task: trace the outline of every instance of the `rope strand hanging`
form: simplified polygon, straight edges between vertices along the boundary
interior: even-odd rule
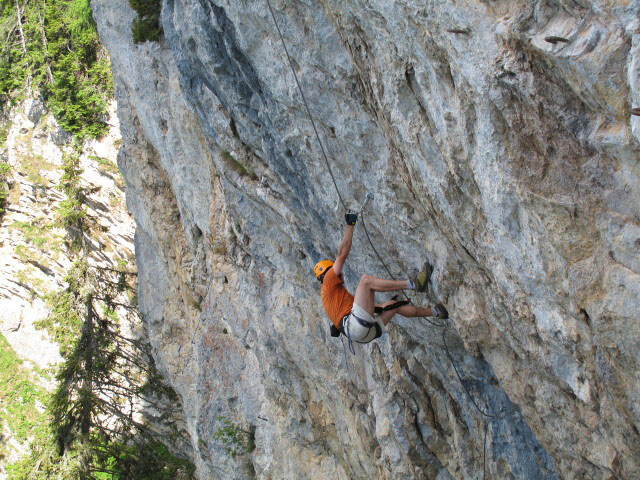
[[[293,73],[297,87],[300,93],[308,116],[311,122],[315,135],[320,146],[321,152],[339,198],[342,207],[346,210],[347,208],[339,189],[328,159],[325,149],[317,130],[316,125],[310,110],[305,96],[296,73],[283,36],[273,10],[270,0],[266,0],[273,20],[285,51],[286,56],[290,67]]]
[[[298,89],[319,145],[321,150],[322,155],[343,209],[347,211],[347,207],[339,189],[322,141],[318,131],[303,90],[300,83],[290,55],[270,1],[266,0],[271,16],[273,20],[287,58],[288,63],[292,72]],[[377,250],[370,237],[364,219],[364,207],[361,212],[362,224],[369,244],[391,279],[395,280],[395,278]],[[434,322],[426,317],[421,317],[434,326],[443,327],[447,324],[441,324]],[[406,300],[410,300],[406,293],[402,292]]]
[[[321,150],[322,155],[343,209],[346,211],[347,207],[339,189],[329,161],[302,88],[297,75],[290,55],[280,28],[274,13],[270,0],[266,0],[270,13],[275,25],[296,83],[308,116],[312,125],[316,137]],[[484,417],[491,420],[504,418],[505,414],[504,410],[496,414],[491,414],[481,409],[473,397],[464,383],[449,349],[445,338],[446,330],[450,326],[449,322],[445,321],[441,324],[433,321],[426,317],[421,317],[432,325],[436,327],[442,328],[442,334],[443,346],[446,352],[447,357],[451,363],[458,379],[465,393],[470,400],[475,409]],[[368,231],[364,217],[364,205],[360,213],[363,227],[367,240],[376,256],[391,279],[395,280],[395,278],[379,253],[372,241]],[[486,475],[486,449],[487,425],[485,422],[484,429],[483,452],[483,479]],[[404,291],[402,293],[407,300],[410,300]]]

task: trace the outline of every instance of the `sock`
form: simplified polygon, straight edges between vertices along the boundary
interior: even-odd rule
[[[407,282],[407,289],[410,289],[415,290],[415,283],[413,279],[408,279]]]

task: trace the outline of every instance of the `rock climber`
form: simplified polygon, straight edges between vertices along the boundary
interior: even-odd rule
[[[432,271],[431,265],[426,261],[421,271],[415,278],[406,280],[387,280],[365,274],[361,277],[353,297],[344,286],[342,270],[350,251],[358,213],[349,212],[345,213],[346,229],[338,249],[338,253],[335,261],[323,260],[317,263],[314,268],[315,277],[321,282],[321,298],[325,311],[332,323],[330,332],[335,338],[341,333],[348,337],[350,350],[355,354],[351,342],[368,343],[381,336],[395,314],[399,314],[405,317],[435,317],[443,319],[448,318],[448,313],[442,303],[430,308],[413,306],[407,301],[398,301],[397,294],[393,299],[381,304],[375,304],[375,292],[389,292],[410,289],[420,292],[426,291]]]

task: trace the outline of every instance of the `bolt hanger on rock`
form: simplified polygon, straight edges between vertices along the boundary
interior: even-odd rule
[[[554,44],[561,43],[568,43],[571,41],[561,36],[548,36],[543,39],[547,42],[556,45]]]
[[[447,29],[448,34],[449,33],[458,34],[469,34],[470,32],[471,31],[467,28],[450,28],[452,29]]]

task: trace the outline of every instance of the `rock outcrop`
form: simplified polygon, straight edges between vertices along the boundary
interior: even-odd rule
[[[159,365],[181,396],[200,478],[243,478],[632,479],[640,477],[640,172],[639,159],[640,120],[630,113],[640,100],[639,1],[521,1],[274,1],[274,7],[342,193],[350,205],[374,193],[365,218],[371,239],[397,278],[429,258],[435,265],[431,294],[413,298],[416,303],[444,302],[452,315],[447,328],[397,316],[387,335],[350,356],[330,334],[311,269],[316,260],[334,257],[343,229],[341,207],[268,10],[264,1],[164,0],[162,6],[163,41],[133,46],[130,29],[134,14],[126,0],[92,0],[100,34],[112,57],[123,143],[119,164],[126,178],[128,204],[137,221],[136,248],[141,306]],[[348,287],[353,290],[361,273],[388,276],[366,240],[361,221],[345,273]],[[237,456],[230,456],[218,434],[227,422],[249,439]]]
[[[9,181],[10,189],[7,208],[3,213],[0,231],[0,331],[20,357],[30,360],[43,369],[61,361],[57,345],[44,331],[35,329],[34,323],[48,316],[48,309],[43,298],[47,294],[64,288],[64,278],[73,263],[65,243],[65,231],[58,223],[57,208],[64,195],[59,186],[62,175],[62,159],[64,154],[72,151],[70,135],[59,127],[52,116],[45,114],[41,101],[29,98],[21,105],[13,109],[7,120],[8,136],[3,154],[11,170]],[[91,191],[88,199],[87,214],[97,222],[91,243],[97,253],[92,259],[92,264],[116,268],[118,261],[133,261],[133,242],[134,224],[124,204],[123,182],[115,164],[119,143],[119,129],[116,124],[102,141],[86,141],[80,163],[83,169],[81,186]],[[117,122],[114,103],[111,109],[112,121]]]

